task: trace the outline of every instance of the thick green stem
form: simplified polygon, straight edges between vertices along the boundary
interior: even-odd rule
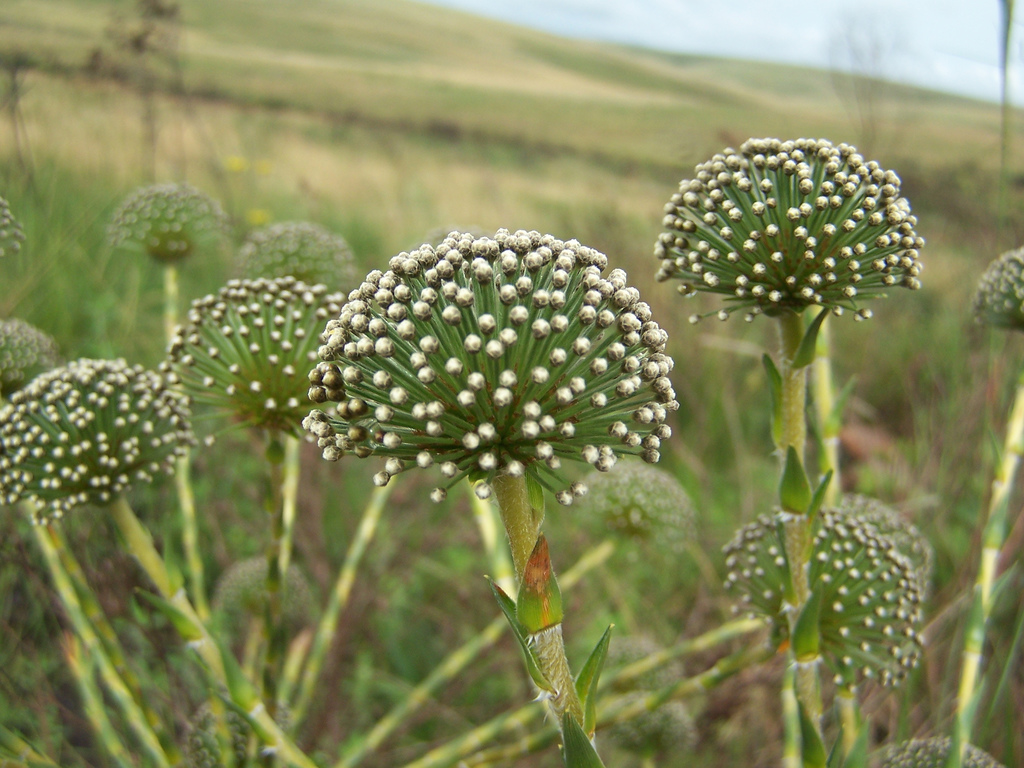
[[[292,720],[296,725],[302,722],[310,704],[320,675],[326,654],[334,639],[341,613],[347,604],[354,582],[358,566],[367,547],[374,535],[393,485],[375,489],[363,513],[359,526],[349,548],[328,602],[320,619],[292,709]]]
[[[175,482],[182,519],[183,533],[183,541],[190,582],[190,591],[199,617],[205,621],[209,618],[210,612],[205,590],[204,567],[198,544],[198,530],[195,500],[191,482],[191,458],[189,454],[176,459]]]
[[[958,732],[961,761],[971,738],[975,713],[979,692],[979,679],[987,620],[991,612],[991,598],[1000,552],[1005,540],[1009,499],[1024,450],[1024,372],[1018,378],[1014,400],[1007,426],[1002,458],[992,485],[992,489],[982,541],[982,549],[965,636],[955,727]]]
[[[781,343],[778,368],[782,381],[781,397],[782,411],[781,435],[779,446],[780,458],[784,461],[787,448],[793,447],[803,463],[806,439],[806,367],[797,368],[793,367],[804,333],[804,323],[801,315],[791,312],[786,312],[778,317]]]
[[[527,563],[540,535],[540,530],[544,517],[544,508],[536,509],[531,505],[527,485],[525,478],[506,475],[496,478],[491,482],[508,538],[517,577],[521,581]]]
[[[263,629],[266,648],[262,671],[262,688],[263,696],[272,717],[277,711],[277,682],[285,651],[286,639],[281,619],[283,573],[281,566],[284,531],[282,496],[284,451],[278,433],[270,433],[268,437],[268,446],[266,452],[268,463],[268,485],[264,500],[265,510],[268,516],[270,536],[266,550],[267,565],[265,591],[266,599],[264,608]]]
[[[300,460],[300,440],[291,434],[284,437],[284,455],[282,485],[282,511],[283,533],[279,558],[282,577],[286,577],[290,563],[293,547],[295,522],[297,514],[298,491],[301,467]]]
[[[94,680],[93,657],[89,654],[83,656],[79,642],[73,635],[66,635],[65,640],[65,659],[76,680],[82,700],[84,710],[93,730],[104,749],[113,761],[122,768],[132,768],[134,764],[120,736],[108,717],[103,697]]]
[[[853,751],[859,736],[861,725],[860,710],[856,696],[856,692],[853,688],[841,687],[836,692],[835,699],[839,715],[839,719],[842,731],[841,749],[843,758],[847,758]]]
[[[799,706],[795,691],[796,671],[795,664],[790,661],[782,681],[782,709],[784,732],[784,743],[782,763],[783,768],[802,768],[802,741],[799,714]]]
[[[226,690],[232,690],[228,684],[228,674],[217,644],[199,618],[184,589],[174,587],[163,560],[155,548],[151,535],[141,523],[123,497],[119,497],[107,507],[122,536],[128,550],[137,560],[156,588],[161,597],[180,613],[181,618],[188,623],[189,645],[198,654],[215,682]],[[259,698],[253,700],[235,701],[257,725],[259,731],[266,735],[264,745],[287,763],[304,768],[316,768],[315,763],[299,750],[272,718]]]
[[[180,292],[177,267],[171,263],[164,266],[164,321],[165,337],[169,342],[173,336],[178,323],[178,308]]]

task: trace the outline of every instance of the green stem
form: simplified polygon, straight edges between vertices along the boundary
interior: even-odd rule
[[[169,766],[170,762],[147,718],[116,668],[88,617],[70,577],[61,562],[59,551],[61,540],[47,524],[39,523],[32,526],[33,533],[43,555],[55,588],[75,632],[85,645],[90,659],[97,665],[103,681],[135,736],[149,757],[159,766]],[[78,674],[85,671],[81,666],[73,670]],[[83,688],[83,697],[87,696],[87,691]],[[86,684],[80,680],[80,686]],[[69,658],[69,665],[74,659]]]
[[[435,691],[444,683],[455,678],[483,651],[494,644],[504,633],[508,623],[503,615],[499,615],[479,633],[447,657],[397,705],[375,725],[367,735],[343,753],[335,768],[351,768],[362,762],[366,756],[375,750],[404,722],[420,707],[430,702]],[[578,583],[583,575],[606,561],[614,551],[614,545],[608,540],[589,551],[571,568],[567,571],[560,581],[563,590],[569,590]]]
[[[836,692],[835,700],[838,709],[842,735],[841,749],[844,760],[851,754],[855,747],[859,736],[861,725],[861,717],[855,689],[847,687],[840,687]]]
[[[831,327],[830,318],[826,317],[819,328],[816,344],[816,353],[813,365],[814,400],[818,426],[821,432],[822,450],[819,460],[819,469],[822,476],[832,470],[832,478],[825,492],[823,505],[827,507],[835,507],[839,501],[841,490],[841,482],[839,458],[840,446],[840,420],[832,418],[836,400],[831,355]]]
[[[271,716],[275,715],[277,707],[277,682],[283,660],[286,642],[285,631],[281,621],[283,572],[281,567],[284,533],[283,496],[283,462],[284,452],[278,433],[269,433],[266,453],[268,464],[268,485],[264,500],[265,510],[268,516],[270,536],[266,549],[267,567],[265,589],[266,598],[264,606],[263,631],[266,647],[262,670],[262,694]]]
[[[544,508],[536,509],[531,504],[525,478],[505,475],[494,479],[491,483],[508,538],[517,577],[521,580],[530,556],[537,542],[544,517]]]
[[[961,677],[957,701],[956,726],[961,760],[971,739],[975,712],[980,694],[979,679],[987,620],[991,612],[991,598],[1000,552],[1005,540],[1009,499],[1024,449],[1024,371],[1018,378],[1014,400],[1007,426],[1001,461],[992,484],[992,490],[987,513],[987,520],[982,536],[982,549],[973,592],[972,608],[969,614],[962,657]]]
[[[178,308],[180,292],[177,267],[172,264],[166,264],[164,268],[164,321],[165,337],[169,342],[173,336],[178,323]]]
[[[151,535],[138,519],[124,498],[119,497],[107,507],[129,551],[137,560],[156,588],[161,597],[174,607],[188,623],[189,646],[195,650],[217,684],[230,691],[228,673],[216,642],[198,616],[184,589],[174,587],[163,560],[155,548]],[[259,698],[255,696],[253,700],[235,701],[257,725],[259,731],[266,734],[265,747],[287,762],[300,768],[316,768],[315,763],[299,750],[272,718]]]
[[[792,365],[798,352],[805,331],[802,315],[791,312],[786,312],[778,317],[781,343],[778,368],[782,381],[781,395],[782,411],[781,438],[778,446],[780,458],[784,461],[787,448],[793,447],[803,463],[806,439],[806,367],[796,368]]]
[[[33,768],[59,768],[58,764],[47,756],[40,753],[30,744],[18,735],[8,729],[0,722],[0,756],[15,760],[20,765],[29,765]]]
[[[784,732],[784,743],[782,764],[783,768],[802,768],[802,740],[799,713],[799,706],[795,691],[796,678],[795,665],[791,659],[787,659],[787,666],[782,682],[782,709]]]
[[[198,544],[198,528],[194,493],[191,482],[191,457],[190,453],[176,459],[175,483],[178,496],[183,528],[183,541],[190,582],[190,589],[197,613],[202,620],[208,620],[210,612],[205,589],[204,567]]]
[[[111,664],[116,677],[123,681],[133,700],[141,710],[149,727],[159,740],[162,750],[173,765],[181,761],[181,754],[165,726],[164,719],[150,706],[148,698],[144,693],[137,676],[128,664],[119,640],[97,600],[59,525],[48,524],[37,528],[46,527],[45,534],[49,539],[71,584],[89,626],[94,630]],[[97,662],[102,678],[111,677],[105,671],[104,660],[98,657]]]
[[[124,744],[107,715],[102,695],[95,683],[92,655],[88,654],[83,658],[80,645],[74,635],[66,635],[65,659],[76,680],[86,715],[103,748],[115,763],[123,768],[133,768],[133,763]]]
[[[293,723],[297,725],[302,722],[310,704],[320,675],[326,654],[334,640],[340,616],[349,599],[359,564],[368,545],[373,538],[387,499],[394,486],[390,484],[374,490],[370,500],[365,509],[354,538],[350,544],[345,560],[335,582],[329,601],[322,614],[300,682],[297,696],[291,708]]]
[[[282,485],[282,496],[283,536],[280,555],[280,570],[283,578],[287,576],[293,548],[295,522],[297,514],[297,505],[300,474],[300,440],[291,434],[284,437],[284,455]]]

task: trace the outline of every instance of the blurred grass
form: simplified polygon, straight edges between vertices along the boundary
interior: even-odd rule
[[[720,569],[719,549],[736,527],[768,508],[775,484],[759,350],[776,342],[768,322],[688,325],[686,316],[711,305],[654,284],[651,252],[664,203],[698,160],[753,135],[812,135],[859,143],[858,123],[824,71],[666,54],[568,40],[402,0],[218,0],[183,0],[181,48],[185,93],[177,92],[172,69],[158,65],[156,177],[191,181],[221,199],[234,218],[236,243],[257,211],[275,220],[312,219],[346,236],[367,270],[419,242],[439,226],[528,228],[582,240],[627,269],[669,334],[681,407],[664,459],[692,492],[701,511],[697,546]],[[926,239],[924,291],[876,304],[874,322],[835,322],[837,380],[857,377],[851,420],[875,437],[874,449],[848,456],[847,476],[858,488],[899,504],[938,546],[938,567],[928,661],[912,685],[912,707],[899,726],[899,696],[870,695],[880,733],[937,728],[949,717],[949,668],[958,653],[957,617],[976,551],[975,520],[986,496],[993,457],[988,435],[1000,433],[1011,381],[1024,357],[1019,340],[991,341],[969,319],[970,298],[981,267],[1024,235],[1024,170],[1016,160],[1010,170],[1011,220],[1003,242],[996,233],[997,106],[887,84],[868,155],[899,171]],[[22,52],[31,60],[21,106],[34,172],[30,184],[17,167],[10,123],[0,115],[0,186],[28,235],[23,253],[0,262],[0,316],[21,316],[56,336],[67,356],[121,356],[153,366],[163,357],[160,268],[108,251],[103,233],[117,202],[146,178],[147,150],[131,62],[114,49],[105,31],[131,16],[130,0],[5,0],[0,10],[0,53]],[[494,611],[481,574],[486,567],[463,501],[424,504],[426,486],[411,474],[403,480],[360,579],[324,684],[325,704],[303,734],[306,746],[332,747],[372,724],[445,654],[489,621]],[[22,524],[3,514],[0,547],[0,720],[63,749],[63,765],[99,765],[57,650],[58,621]],[[641,627],[665,644],[713,625],[729,612],[718,583],[703,580],[696,562],[652,549],[619,551],[606,572],[572,595],[567,632],[572,659],[581,659],[607,622]],[[261,548],[256,449],[238,432],[222,437],[220,450],[198,452],[196,476],[210,576]],[[342,556],[370,487],[365,464],[325,465],[311,452],[305,458],[297,560],[324,593]],[[512,643],[505,642],[410,723],[372,765],[390,765],[529,696]],[[777,668],[746,674],[698,705],[702,742],[692,765],[719,765],[722,754],[751,755],[751,765],[770,764],[779,735],[771,717]],[[136,580],[101,519],[84,515],[70,526],[92,576],[114,596],[107,608],[119,618],[143,615],[129,596]],[[600,536],[569,510],[554,509],[547,524],[558,568],[565,568]],[[183,297],[213,292],[232,274],[228,249],[193,260],[182,271]],[[1018,637],[1019,589],[1005,590],[994,623],[992,659],[1006,658]],[[1011,766],[1024,754],[1024,737],[993,718],[980,731],[987,747]],[[177,658],[160,674],[181,696],[165,704],[181,728],[190,713],[188,668]],[[1003,691],[1008,723],[1024,722],[1024,680],[1011,668]],[[139,656],[155,664],[170,643],[165,628],[153,626],[138,640]],[[170,505],[169,488],[158,488],[138,500],[154,521]],[[171,552],[178,534],[169,518],[158,525]],[[554,765],[550,753],[518,764]],[[1018,532],[1009,554],[1019,559],[1024,537]],[[993,692],[1003,670],[997,662],[989,670]],[[245,158],[244,168],[229,171],[229,158]]]

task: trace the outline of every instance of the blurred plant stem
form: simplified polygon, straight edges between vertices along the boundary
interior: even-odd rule
[[[362,556],[374,536],[388,497],[394,487],[390,484],[374,490],[366,507],[335,582],[334,587],[322,614],[302,673],[295,698],[291,706],[293,728],[301,723],[307,713],[321,673],[326,654],[333,642],[341,614],[348,602]]]
[[[141,690],[135,697],[91,622],[89,614],[98,618],[100,610],[86,583],[75,583],[81,572],[76,563],[71,575],[61,561],[73,558],[70,552],[63,552],[65,541],[57,532],[54,524],[39,523],[32,525],[33,533],[46,563],[55,589],[75,633],[85,646],[90,660],[87,668],[81,664],[75,665],[70,662],[75,661],[68,655],[68,661],[77,678],[87,673],[90,677],[89,681],[78,680],[84,699],[94,687],[91,677],[95,665],[111,697],[147,756],[159,766],[169,766],[171,762],[147,714],[143,709]],[[90,720],[95,728],[110,723],[105,714],[102,721],[94,720],[90,711]],[[89,608],[84,606],[80,595],[88,592],[89,596],[85,601]],[[97,736],[107,745],[105,733],[97,732]],[[119,753],[115,751],[110,754],[116,759]],[[119,663],[124,664],[123,655]]]
[[[481,746],[504,734],[520,730],[542,715],[545,710],[534,701],[500,715],[436,748],[403,768],[441,768],[445,766],[483,764],[465,760],[472,754],[480,758],[493,751],[479,752]],[[635,662],[602,677],[601,690],[618,689],[676,658],[705,651],[740,636],[762,629],[764,625],[760,620],[743,619],[727,623],[695,638],[684,640],[672,647]],[[767,658],[772,653],[765,645],[750,651],[743,651],[741,666],[735,667],[735,657],[727,657],[702,674],[673,686],[672,697],[679,698],[709,690],[731,674]],[[497,747],[492,750],[502,752],[500,759],[510,760],[527,752],[539,750],[551,744],[558,736],[557,730],[551,726],[519,741],[513,746]],[[587,554],[567,573],[561,582],[570,589],[585,571],[603,561],[612,551],[613,545],[607,541]],[[587,558],[602,554],[602,548],[608,553],[584,569]],[[614,721],[619,722],[638,715],[641,711],[629,711]],[[602,718],[598,719],[602,725],[609,724]],[[509,749],[515,753],[504,754]]]
[[[508,553],[499,543],[498,527],[496,523],[493,507],[489,501],[479,498],[476,494],[471,483],[467,481],[464,485],[474,518],[481,536],[484,551],[490,563],[492,579],[507,593],[512,593],[515,588],[515,577]]]
[[[182,537],[190,584],[190,591],[198,616],[204,621],[208,621],[210,613],[205,588],[204,567],[198,544],[198,528],[194,493],[191,482],[191,452],[177,459],[175,471],[175,483],[182,523]],[[167,263],[163,268],[164,284],[164,323],[165,337],[169,345],[178,323],[178,311],[180,292],[177,266]]]
[[[76,680],[86,715],[93,730],[107,755],[121,768],[133,768],[134,764],[124,743],[108,717],[103,697],[94,679],[94,667],[95,657],[90,653],[82,654],[81,646],[76,637],[69,633],[64,636],[64,647],[65,659]],[[164,761],[157,764],[169,765]]]
[[[283,435],[274,429],[267,432],[267,443],[265,453],[268,471],[264,505],[268,520],[269,539],[266,546],[265,554],[267,566],[266,570],[263,627],[266,651],[263,658],[262,671],[262,694],[271,716],[275,716],[277,709],[277,687],[280,670],[284,660],[286,637],[281,619],[284,577],[281,565],[283,557],[284,527],[283,493],[284,475],[284,454]]]
[[[821,448],[819,459],[819,473],[823,476],[831,470],[832,478],[825,491],[823,506],[830,507],[837,505],[841,496],[840,447],[841,414],[835,414],[836,402],[831,352],[832,339],[830,318],[826,318],[819,328],[816,343],[816,351],[813,367],[814,401],[817,426],[820,432]]]
[[[179,633],[198,654],[216,684],[229,692],[232,701],[254,726],[264,745],[286,763],[303,768],[317,768],[311,759],[302,753],[272,718],[250,682],[243,677],[229,651],[222,655],[220,646],[199,618],[185,591],[173,582],[164,562],[154,545],[151,535],[138,519],[122,495],[107,507],[123,538],[129,552],[135,557],[154,585],[166,606],[164,610],[172,620]]]
[[[992,485],[990,498],[982,534],[982,548],[970,606],[962,656],[960,683],[957,698],[957,710],[953,743],[959,746],[959,756],[953,768],[959,768],[972,735],[975,715],[980,700],[981,686],[979,676],[987,622],[992,610],[992,593],[1000,552],[1005,540],[1010,496],[1024,450],[1024,370],[1018,377],[999,464]]]

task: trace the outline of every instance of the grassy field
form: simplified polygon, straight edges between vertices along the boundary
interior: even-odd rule
[[[872,691],[868,704],[879,737],[942,731],[951,713],[950,654],[959,651],[958,621],[977,553],[975,522],[986,498],[993,457],[1022,350],[1015,340],[992,339],[970,320],[970,298],[983,265],[1024,237],[1024,164],[1011,153],[1005,217],[998,218],[999,114],[997,106],[878,82],[876,116],[866,135],[857,103],[840,97],[830,73],[790,67],[681,56],[563,39],[404,0],[182,0],[173,59],[154,57],[151,102],[156,144],[149,142],[138,61],[116,47],[109,31],[131,27],[134,3],[97,0],[5,0],[0,8],[0,55],[26,57],[17,148],[9,115],[0,116],[0,190],[25,226],[25,252],[0,263],[0,317],[22,316],[55,336],[67,356],[120,356],[153,366],[163,358],[160,272],[148,262],[127,263],[105,245],[105,228],[118,202],[137,185],[154,180],[188,180],[220,199],[232,217],[236,245],[253,222],[310,219],[346,236],[363,268],[375,268],[444,227],[534,229],[595,246],[630,274],[670,334],[680,411],[666,463],[684,482],[700,508],[698,560],[651,549],[616,555],[611,567],[573,595],[570,655],[578,659],[609,621],[668,643],[716,624],[730,608],[711,572],[723,570],[717,552],[738,525],[767,510],[776,484],[759,350],[776,342],[769,323],[687,324],[688,314],[713,305],[655,284],[652,251],[665,203],[697,161],[751,136],[821,136],[857,144],[866,155],[899,172],[925,238],[923,291],[877,304],[871,324],[835,323],[837,378],[857,377],[849,416],[847,484],[900,505],[935,542],[938,560],[926,662],[904,698]],[[427,487],[410,479],[396,491],[396,520],[372,551],[355,593],[351,621],[327,677],[337,701],[304,733],[305,744],[333,757],[339,744],[367,727],[492,615],[474,529],[456,530],[445,521],[466,512],[461,498],[439,508],[422,502]],[[24,524],[0,514],[0,720],[61,749],[67,765],[105,765],[87,735],[68,674],[61,670],[57,620]],[[773,765],[780,747],[774,712],[779,663],[737,679],[695,705],[700,736],[693,765]],[[507,637],[497,651],[407,726],[370,764],[391,766],[530,695]],[[357,466],[328,467],[307,455],[299,561],[322,592],[340,560],[370,483]],[[257,505],[249,460],[236,479],[211,455],[196,472],[213,574],[261,547],[258,515],[237,508]],[[1019,670],[1020,588],[1003,591],[992,639],[991,689],[1003,692],[978,739],[1009,767],[1024,757],[1024,681]],[[87,556],[90,575],[111,588],[108,610],[123,618],[144,613],[131,599],[126,557],[109,551],[109,523],[97,519],[69,521],[72,539]],[[183,297],[215,291],[231,273],[233,256],[228,247],[183,269]],[[568,565],[596,540],[582,520],[552,513],[548,533]],[[191,679],[182,655],[166,662],[168,707],[186,720]],[[1020,585],[1021,525],[1011,534],[1009,586]],[[153,653],[168,632],[156,623],[138,637],[142,653]],[[152,510],[171,499],[166,487],[141,500]],[[556,765],[551,751],[515,765]]]

